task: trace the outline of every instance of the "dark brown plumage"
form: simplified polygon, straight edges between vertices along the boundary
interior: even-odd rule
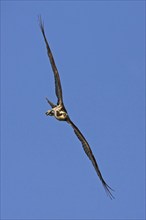
[[[107,193],[111,199],[114,198],[114,197],[111,192],[112,189],[109,187],[103,178],[97,163],[95,158],[89,145],[87,141],[83,135],[73,122],[71,120],[64,105],[63,100],[61,83],[59,75],[54,59],[50,48],[46,37],[45,35],[44,26],[42,22],[41,17],[39,17],[40,27],[42,33],[44,38],[47,50],[48,55],[51,65],[54,74],[55,84],[55,89],[58,100],[56,105],[47,99],[48,102],[52,108],[52,109],[47,111],[46,114],[46,115],[53,116],[58,120],[62,121],[66,121],[69,125],[70,124],[74,131],[76,135],[82,144],[84,150],[88,157],[91,161],[96,171],[96,172],[100,179]]]

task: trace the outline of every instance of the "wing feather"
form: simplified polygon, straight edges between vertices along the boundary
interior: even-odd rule
[[[47,52],[51,65],[54,75],[55,83],[55,87],[56,95],[58,99],[58,103],[56,104],[63,104],[63,100],[62,93],[61,83],[59,75],[54,59],[49,45],[45,34],[44,27],[43,23],[42,22],[41,17],[39,17],[40,28],[44,38],[47,50]]]
[[[103,185],[106,192],[112,200],[113,197],[114,199],[114,197],[111,192],[112,191],[114,190],[109,186],[108,185],[103,178],[98,165],[95,158],[89,145],[87,141],[83,135],[73,122],[69,119],[67,121],[72,127],[73,128],[76,135],[81,142],[84,150],[87,155],[91,161],[96,171],[96,172],[100,179]]]

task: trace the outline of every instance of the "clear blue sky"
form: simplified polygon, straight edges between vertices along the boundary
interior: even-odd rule
[[[144,104],[145,38],[144,1],[60,1],[20,1],[1,1],[1,90],[2,94],[1,103],[1,130],[2,134],[1,147],[1,219],[111,219],[115,220],[128,219],[145,219],[145,179],[144,116]],[[59,122],[53,118],[44,116],[49,107],[45,99],[46,95],[51,101],[56,102],[53,75],[47,55],[45,45],[38,24],[38,17],[40,13],[45,24],[46,34],[55,58],[61,79],[65,105],[71,118],[80,129],[89,142],[105,179],[114,190],[115,200],[110,200],[107,196],[91,163],[85,154],[71,127],[64,122]]]

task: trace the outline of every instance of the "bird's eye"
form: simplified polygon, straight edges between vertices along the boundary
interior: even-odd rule
[[[50,115],[54,115],[54,111],[52,110],[50,113]]]

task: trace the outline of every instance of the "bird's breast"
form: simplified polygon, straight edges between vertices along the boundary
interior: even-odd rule
[[[63,111],[56,111],[55,113],[55,117],[56,119],[61,121],[66,120],[67,116],[67,113]]]

